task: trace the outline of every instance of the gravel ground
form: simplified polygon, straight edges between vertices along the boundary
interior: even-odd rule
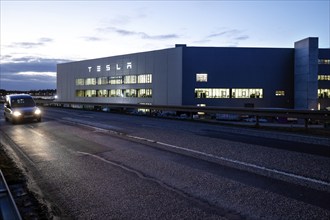
[[[36,197],[33,193],[29,191],[27,181],[22,171],[16,165],[12,159],[10,158],[2,145],[0,145],[0,168],[4,176],[13,197],[21,215],[22,219],[27,220],[47,219],[51,219],[51,215],[48,212],[47,207],[39,202]]]

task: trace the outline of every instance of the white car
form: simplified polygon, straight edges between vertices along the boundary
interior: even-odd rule
[[[39,123],[41,120],[41,110],[37,107],[35,102],[31,96],[26,94],[19,94],[15,95],[7,95],[6,98],[4,106],[4,116],[6,121],[10,121],[14,124],[21,121],[28,120],[37,120]]]

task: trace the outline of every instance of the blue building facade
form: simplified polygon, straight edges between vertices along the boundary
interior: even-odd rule
[[[294,48],[249,48],[227,47],[189,47],[185,45],[177,45],[173,48],[74,62],[57,65],[57,90],[59,101],[90,103],[122,103],[164,105],[190,105],[235,107],[276,108],[314,109],[322,109],[330,106],[330,49],[318,49],[318,38],[307,38],[295,43]]]
[[[322,109],[327,107],[329,111],[330,101],[330,49],[319,49],[318,60],[318,101],[319,105],[318,107]]]
[[[183,53],[183,63],[184,67],[183,76],[183,105],[198,104],[238,107],[261,107],[292,108],[294,90],[293,86],[294,58],[294,54],[292,49],[245,48],[192,48],[186,47]],[[204,80],[197,80],[197,74],[204,74],[208,78]],[[284,96],[276,93],[284,92]]]

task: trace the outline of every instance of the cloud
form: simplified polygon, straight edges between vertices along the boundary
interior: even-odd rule
[[[22,48],[29,49],[38,47],[46,45],[48,43],[49,43],[54,41],[50,38],[41,38],[36,42],[15,42],[10,45],[8,45],[8,47],[15,48]]]
[[[93,42],[100,41],[104,40],[102,38],[94,37],[84,36],[86,37],[80,37],[86,41]]]
[[[24,90],[28,91],[29,90],[50,89],[55,89],[56,87],[56,72],[35,72],[37,73],[29,72],[20,72],[18,73],[1,73],[0,85],[0,89],[11,90],[19,90],[23,91]]]
[[[235,29],[228,29],[230,30],[225,30],[220,32],[216,32],[211,34],[205,37],[209,39],[210,38],[224,37],[233,39],[234,40],[245,40],[249,38],[249,36],[247,35],[242,35],[243,31]]]
[[[234,39],[239,41],[246,40],[250,37],[247,35],[243,35],[235,38]]]
[[[241,31],[234,29],[230,29],[232,30],[228,30],[214,33],[207,36],[207,38],[212,38],[224,36],[235,36],[241,33]]]
[[[226,45],[224,46],[238,46],[240,41],[246,40],[249,39],[249,36],[242,33],[245,32],[240,30],[234,29],[222,28],[222,30],[220,31],[214,32],[206,36],[202,39],[197,41],[194,41],[194,43],[208,44],[213,41],[217,40],[221,40],[222,42],[226,42]]]
[[[142,38],[147,39],[161,40],[168,39],[174,39],[179,38],[179,36],[175,34],[158,35],[153,35],[153,36],[145,34],[146,33],[141,33]]]
[[[15,58],[11,56],[5,56],[5,62],[0,63],[0,71],[1,75],[0,80],[0,88],[8,90],[20,90],[43,89],[54,89],[56,86],[56,67],[57,63],[70,62],[70,60],[58,59],[48,59],[37,57],[25,57]]]
[[[33,72],[29,71],[31,72],[20,72],[16,74],[18,75],[33,76],[43,76],[56,77],[56,72]]]
[[[141,38],[142,39],[158,40],[175,39],[180,37],[179,35],[175,34],[154,35],[150,35],[144,32],[139,32],[122,29],[121,29],[114,27],[108,27],[104,28],[98,28],[97,30],[101,32],[109,32],[116,33],[122,36],[136,36]]]
[[[194,44],[199,44],[197,45],[203,44],[207,44],[211,42],[211,40],[209,39],[204,38],[204,39],[191,42]]]

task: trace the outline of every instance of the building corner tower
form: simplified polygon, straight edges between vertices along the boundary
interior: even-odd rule
[[[294,53],[294,109],[317,109],[318,103],[317,91],[318,89],[318,38],[314,37],[310,37],[294,43],[295,48]]]

